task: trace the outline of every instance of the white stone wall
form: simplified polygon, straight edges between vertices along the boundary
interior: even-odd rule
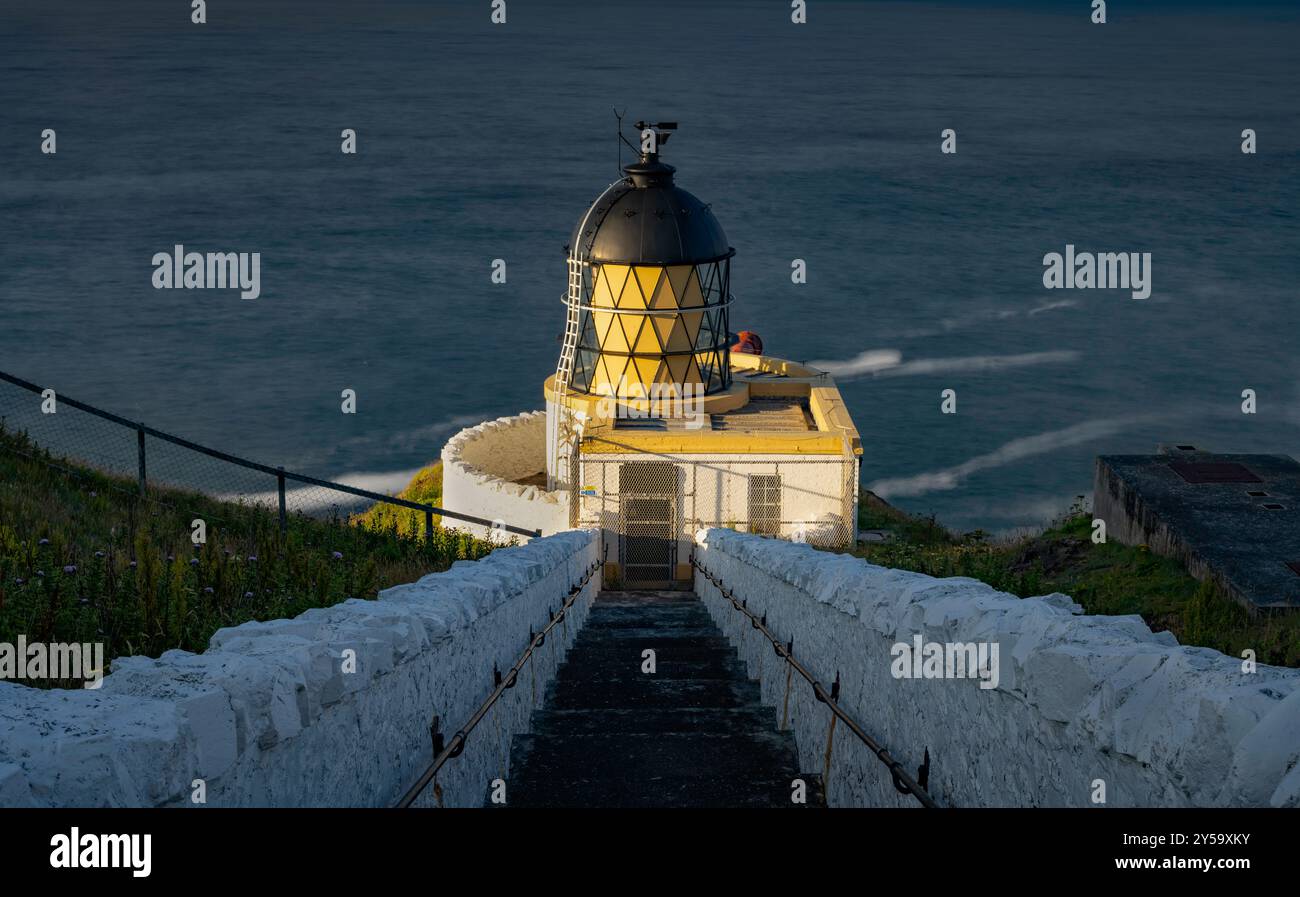
[[[540,530],[545,535],[569,529],[568,494],[562,491],[551,492],[539,487],[521,485],[514,480],[542,472],[545,468],[547,452],[546,417],[545,412],[533,411],[489,421],[461,431],[449,440],[442,451],[443,471],[443,507],[488,520],[499,520],[517,527]],[[465,530],[479,536],[492,536],[490,528],[446,518],[442,525]],[[507,534],[495,534],[497,539],[520,538]]]
[[[1095,779],[1104,780],[1107,806],[1300,806],[1300,670],[1261,666],[1245,675],[1241,661],[1208,649],[1179,646],[1169,633],[1153,634],[1138,616],[1088,616],[1061,594],[1022,600],[967,578],[938,579],[872,565],[853,557],[714,528],[697,536],[696,557],[781,638],[794,637],[794,655],[829,688],[838,671],[842,680],[840,704],[914,775],[927,746],[931,756],[930,792],[940,804],[954,806],[1091,806]],[[917,632],[925,642],[997,642],[1001,680],[995,689],[982,689],[974,679],[895,679],[891,673],[891,645],[911,642]],[[883,765],[841,725],[836,730],[829,784],[831,806],[916,806],[914,799],[897,794]],[[697,572],[696,589],[762,685],[764,699],[782,716],[786,670],[764,638]],[[804,772],[821,773],[830,713],[796,674],[789,705]]]
[[[43,691],[0,681],[0,806],[136,806],[189,805],[193,779],[207,780],[207,806],[384,806],[398,798],[431,760],[430,720],[436,713],[448,740],[492,690],[493,664],[507,672],[527,644],[530,627],[539,631],[597,557],[598,538],[582,529],[499,550],[479,561],[458,561],[450,570],[383,591],[378,601],[353,600],[297,617],[219,630],[203,655],[171,650],[159,658],[118,658],[100,690]],[[526,669],[516,685],[471,735],[463,755],[450,761],[439,778],[447,806],[482,805],[491,780],[508,768],[510,736],[527,728],[533,697],[532,669]],[[601,580],[598,572],[535,658],[537,701],[584,619]],[[341,671],[347,649],[356,651],[357,672]]]

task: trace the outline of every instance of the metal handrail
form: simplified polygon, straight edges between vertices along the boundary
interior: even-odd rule
[[[87,404],[58,393],[58,402],[65,404],[135,431],[141,440],[148,435],[227,463],[268,474],[280,480],[288,480],[348,494],[374,501],[426,512],[426,520],[434,514],[530,537],[540,537],[541,531],[522,528],[392,496],[288,471],[242,458],[195,443]],[[39,395],[44,388],[0,370],[0,379]]]
[[[543,645],[548,634],[561,622],[600,566],[600,561],[595,561],[585,572],[580,582],[570,589],[568,596],[544,628],[534,635],[530,629],[530,642],[518,659],[504,677],[494,666],[494,688],[462,728],[458,730],[445,745],[438,729],[436,717],[431,731],[434,745],[434,759],[417,780],[393,806],[399,809],[409,808],[442,768],[448,760],[460,756],[464,749],[469,735],[506,691],[517,684],[518,675],[537,649]]]
[[[739,600],[708,570],[692,555],[690,562],[733,606],[750,620],[751,624],[771,642],[777,655],[785,660],[795,672],[810,684],[818,701],[826,704],[834,716],[844,723],[855,736],[866,745],[891,772],[895,788],[901,793],[913,795],[921,805],[928,808],[939,807],[922,784],[908,774],[900,762],[895,759],[840,707],[837,701],[839,686],[838,678],[830,693],[792,654],[792,641],[784,645],[766,626],[766,616],[760,617],[748,608],[746,603]],[[928,753],[920,775],[928,778]]]

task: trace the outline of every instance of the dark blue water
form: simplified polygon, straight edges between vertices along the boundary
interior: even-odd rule
[[[902,505],[962,528],[1002,529],[1039,522],[1089,490],[1095,453],[1145,451],[1166,440],[1225,450],[1295,452],[1300,426],[1296,349],[1300,230],[1300,16],[1290,7],[1113,4],[1108,25],[1089,24],[1086,3],[999,5],[813,3],[808,26],[790,25],[785,3],[510,3],[507,26],[489,24],[489,3],[212,1],[207,26],[190,25],[187,2],[3,4],[0,29],[0,368],[209,444],[318,475],[400,474],[433,459],[451,431],[479,419],[537,407],[560,345],[564,242],[584,207],[617,172],[612,107],[682,125],[666,152],[682,185],[710,203],[736,249],[734,327],[758,330],[771,354],[840,364],[873,350],[897,350],[899,366],[841,381],[866,445],[862,478]],[[262,298],[242,301],[235,292],[153,290],[150,257],[178,242],[193,250],[262,252]],[[1083,250],[1152,252],[1153,296],[1138,302],[1125,291],[1045,291],[1041,258],[1069,242]],[[357,157],[339,153],[339,131],[350,126],[360,137]],[[56,128],[58,156],[39,154],[39,133]],[[359,414],[339,414],[341,389],[357,390]],[[941,129],[957,130],[958,155],[939,153]],[[942,389],[958,391],[958,414],[939,414]],[[790,283],[791,258],[808,261],[808,284]],[[1242,389],[1258,391],[1258,414],[1239,413]],[[1257,130],[1259,154],[1242,155],[1239,133]],[[506,259],[508,283],[492,285],[489,264]]]

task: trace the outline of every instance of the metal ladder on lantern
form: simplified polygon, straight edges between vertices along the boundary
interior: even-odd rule
[[[575,415],[567,401],[581,328],[585,262],[576,238],[575,245],[570,249],[568,257],[568,288],[563,298],[566,305],[566,323],[561,354],[557,364],[555,379],[555,420],[553,432],[552,456],[555,460],[555,475],[547,485],[553,490],[563,487],[568,489],[570,500],[570,526],[577,527],[579,517],[579,496],[577,461],[578,456],[577,431],[574,421]],[[575,234],[579,236],[590,233],[587,228],[592,215],[611,192],[625,182],[626,178],[619,178],[609,184],[587,211]],[[609,207],[603,207],[600,214],[608,213]]]
[[[553,453],[556,474],[552,489],[568,485],[571,499],[570,524],[576,525],[576,472],[573,468],[571,446],[576,435],[572,411],[567,402],[580,331],[583,290],[584,262],[574,254],[568,257],[568,289],[565,297],[566,321],[562,348],[555,373],[555,418]]]
[[[566,297],[567,314],[562,351],[557,364],[556,375],[557,397],[567,395],[567,388],[571,380],[579,333],[583,286],[583,274],[584,262],[571,254],[568,259],[568,287]]]

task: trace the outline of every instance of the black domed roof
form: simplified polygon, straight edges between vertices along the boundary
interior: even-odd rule
[[[624,167],[627,177],[602,195],[579,222],[573,234],[571,243],[581,255],[595,262],[666,265],[696,263],[728,256],[731,250],[724,232],[709,208],[696,197],[673,184],[674,167],[660,162],[656,154],[642,154],[640,160]]]

